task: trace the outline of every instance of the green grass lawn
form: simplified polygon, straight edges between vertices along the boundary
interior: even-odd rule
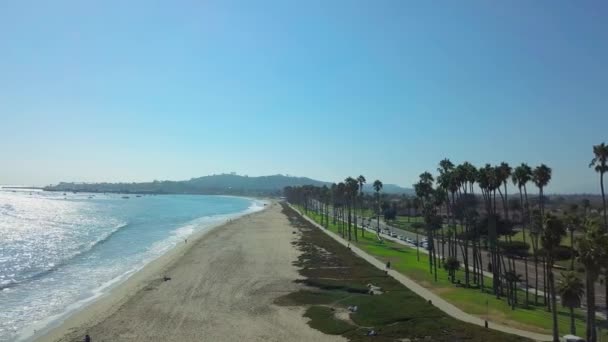
[[[416,249],[386,240],[380,242],[373,233],[365,232],[365,237],[358,236],[358,242],[352,241],[356,246],[377,258],[385,262],[390,260],[393,268],[406,275],[466,312],[481,317],[488,317],[490,321],[499,322],[503,324],[531,331],[550,334],[552,323],[551,313],[546,310],[544,306],[537,307],[530,305],[525,309],[522,304],[525,300],[525,291],[518,290],[518,301],[520,305],[513,311],[508,305],[505,298],[498,299],[490,293],[491,287],[491,279],[486,278],[484,282],[488,288],[484,290],[458,287],[450,282],[446,271],[438,268],[438,280],[434,282],[434,276],[429,271],[429,263],[427,254],[420,253],[420,260],[418,261],[416,255]],[[569,316],[568,309],[558,305],[558,310],[560,334],[569,334]],[[585,330],[584,311],[576,310],[576,325],[578,334],[583,336]],[[310,211],[308,216],[320,224],[320,216]],[[461,269],[455,277],[464,283],[464,273]],[[338,226],[331,224],[330,218],[330,230],[338,234]],[[533,301],[534,296],[532,291],[529,298]],[[602,333],[608,338],[608,332]],[[542,303],[542,297],[538,301]]]
[[[415,233],[417,231],[416,230],[413,226],[414,223],[423,223],[423,218],[420,216],[411,217],[403,216],[397,216],[395,220],[388,222],[387,223],[391,226],[405,230]],[[419,233],[423,233],[424,229],[419,229]]]
[[[568,234],[562,238],[561,245],[564,246],[569,247],[571,246],[571,242],[570,235]],[[515,235],[512,236],[512,240],[515,241],[523,241],[524,236],[522,231],[518,231]],[[532,241],[528,230],[526,230],[526,241],[530,246],[529,252],[531,253],[533,252],[532,245]]]

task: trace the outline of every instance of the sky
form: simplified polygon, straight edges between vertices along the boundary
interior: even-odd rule
[[[410,187],[424,170],[435,172],[439,161],[447,157],[457,164],[467,160],[478,166],[506,161],[512,165],[545,163],[554,170],[548,193],[599,192],[599,177],[588,167],[594,145],[608,139],[608,1],[354,1],[249,1],[83,1],[0,1],[0,184],[46,185],[63,181],[126,181],[177,180],[224,172],[235,172],[252,176],[282,173],[336,182],[362,173],[367,178]]]

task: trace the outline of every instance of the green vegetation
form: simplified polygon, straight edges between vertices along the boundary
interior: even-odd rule
[[[306,289],[291,293],[278,299],[277,303],[281,305],[307,305],[305,316],[310,319],[309,326],[328,334],[341,335],[352,341],[397,341],[405,338],[429,341],[525,341],[526,339],[502,333],[459,321],[448,316],[381,271],[355,255],[348,249],[335,241],[305,220],[289,207],[284,206],[284,212],[292,224],[300,232],[298,241],[294,243],[302,252],[296,263],[305,279],[299,281],[307,286]],[[368,284],[372,284],[379,289],[374,296],[368,293]],[[374,330],[378,336],[370,337],[366,335],[370,330]],[[349,306],[357,306],[356,312],[348,311]],[[360,240],[373,241],[371,236]]]
[[[551,206],[550,201],[544,193],[552,178],[552,169],[543,163],[533,168],[524,163],[514,168],[504,161],[498,165],[487,164],[478,168],[467,162],[455,166],[448,158],[439,161],[437,177],[426,171],[420,174],[418,182],[414,184],[415,197],[386,200],[382,193],[382,181],[374,181],[375,196],[362,197],[359,183],[351,177],[330,187],[286,187],[284,193],[290,202],[302,205],[305,213],[315,215],[317,222],[355,243],[379,258],[396,259],[390,263],[398,265],[409,257],[413,263],[413,253],[406,253],[402,247],[364,235],[364,230],[358,226],[352,209],[356,204],[363,208],[371,208],[397,227],[424,234],[428,242],[428,254],[420,258],[416,248],[416,261],[402,271],[455,302],[467,295],[444,284],[449,278],[470,293],[471,289],[477,289],[478,293],[488,293],[503,305],[496,304],[499,319],[550,330],[554,341],[558,341],[559,333],[565,331],[563,307],[558,306],[556,288],[556,265],[575,270],[585,276],[586,318],[586,339],[591,342],[596,342],[595,321],[596,300],[595,287],[601,275],[608,277],[608,244],[599,241],[608,241],[608,220],[604,187],[604,175],[608,170],[608,147],[603,143],[593,147],[594,157],[589,165],[599,174],[603,210],[597,214],[590,210],[590,202],[583,198],[581,211],[576,203],[571,203],[569,208]],[[422,217],[422,223],[397,217],[399,212],[415,213]],[[474,300],[459,304],[471,311],[481,312],[480,306]],[[540,321],[528,316],[534,309],[549,312]],[[532,184],[538,191],[537,196],[531,200],[528,193],[528,184]],[[509,197],[509,182],[516,186],[518,193]],[[604,281],[606,305],[608,309],[608,281]],[[462,260],[463,269],[457,280],[458,260]],[[485,297],[489,316],[490,300]],[[492,274],[489,279],[484,275],[484,270]],[[524,284],[523,297],[519,286]]]
[[[483,293],[479,287],[463,288],[452,283],[446,270],[442,269],[437,271],[437,282],[434,281],[434,276],[429,271],[429,254],[420,254],[420,261],[416,261],[416,249],[387,240],[378,240],[376,236],[368,234],[353,244],[384,262],[390,261],[392,268],[407,276],[450,302],[466,312],[496,322],[526,330],[547,334],[551,334],[551,313],[547,311],[544,305],[530,305],[524,308],[525,292],[517,289],[518,307],[513,311],[505,299],[498,299],[491,292],[491,279],[486,276],[484,283],[490,285],[484,287]],[[566,334],[570,332],[570,308],[557,307],[560,334]],[[577,331],[585,331],[585,314],[580,310],[574,310],[575,323]],[[321,223],[321,216],[310,210],[307,215],[317,223]],[[331,223],[327,228],[335,233],[340,234],[340,225]],[[464,274],[457,272],[455,278],[455,282],[463,283]],[[303,212],[304,208],[300,206],[297,208]]]

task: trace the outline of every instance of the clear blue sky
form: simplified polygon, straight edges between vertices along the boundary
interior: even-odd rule
[[[61,181],[140,181],[158,179],[188,179],[195,176],[231,171],[251,175],[284,173],[334,181],[360,174],[409,187],[423,170],[435,171],[438,161],[447,156],[455,162],[548,164],[555,170],[549,192],[597,192],[598,177],[587,167],[593,145],[608,139],[608,1],[249,1],[8,1],[0,2],[0,184],[46,184]]]

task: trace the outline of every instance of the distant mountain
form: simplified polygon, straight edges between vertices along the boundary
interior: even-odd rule
[[[318,186],[329,185],[330,183],[319,181],[304,177],[293,177],[282,175],[278,175],[255,177],[242,176],[234,174],[220,174],[190,179],[185,181],[158,181],[138,183],[74,183],[62,182],[56,185],[48,186],[43,189],[48,191],[81,192],[109,192],[134,193],[179,194],[224,194],[247,195],[266,195],[281,192],[284,187],[291,186],[313,185]]]
[[[183,181],[159,181],[136,183],[74,183],[62,182],[56,185],[48,186],[43,190],[52,191],[75,192],[109,192],[132,193],[179,194],[222,194],[245,195],[261,195],[280,194],[284,187],[308,185],[321,186],[325,185],[330,186],[331,182],[325,182],[305,177],[295,177],[277,174],[269,176],[252,177],[237,175],[232,173],[206,176]],[[383,193],[398,194],[402,193],[409,194],[413,193],[412,189],[403,188],[393,184],[384,184]],[[373,187],[367,183],[364,187],[364,192],[373,192]]]

